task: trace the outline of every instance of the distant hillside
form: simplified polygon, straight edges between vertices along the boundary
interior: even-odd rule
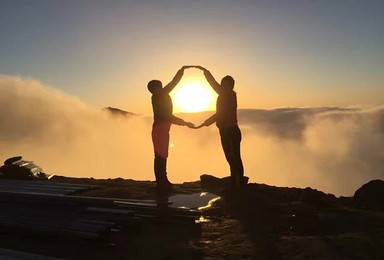
[[[133,116],[138,116],[138,114],[137,114],[123,110],[116,108],[110,107],[106,107],[101,110],[106,111],[107,111],[111,113],[112,115],[117,116],[122,116],[126,117]]]

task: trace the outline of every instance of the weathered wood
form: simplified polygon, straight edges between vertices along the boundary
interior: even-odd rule
[[[59,183],[52,182],[46,181],[32,181],[18,180],[0,179],[0,191],[14,192],[18,192],[29,193],[27,192],[42,194],[56,194],[67,195],[75,193],[84,190],[94,188],[97,186],[75,184]]]

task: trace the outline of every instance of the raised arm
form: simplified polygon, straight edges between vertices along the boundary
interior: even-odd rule
[[[191,67],[192,66],[183,66],[176,74],[170,83],[169,83],[162,89],[168,93],[170,93],[180,81],[183,76],[184,72],[184,70]]]
[[[206,78],[206,79],[211,86],[215,92],[219,94],[221,90],[221,85],[216,81],[211,73],[205,68],[201,66],[195,66],[195,67],[200,69],[203,70],[204,74],[204,75]]]

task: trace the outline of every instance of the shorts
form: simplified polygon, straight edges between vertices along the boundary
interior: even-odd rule
[[[165,159],[168,157],[169,142],[170,138],[169,132],[170,132],[171,123],[161,123],[159,124],[153,125],[152,132],[152,138],[154,149],[155,155]]]

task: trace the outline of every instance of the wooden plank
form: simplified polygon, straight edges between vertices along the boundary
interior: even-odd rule
[[[16,180],[0,179],[0,190],[10,192],[22,192],[26,193],[30,192],[32,193],[55,194],[60,194],[64,195],[69,194],[96,187],[95,186],[85,185],[74,185],[62,183],[52,183],[48,181],[30,181]]]
[[[99,198],[79,196],[71,196],[59,194],[45,194],[29,192],[10,191],[0,191],[0,224],[18,227],[40,231],[86,237],[96,237],[113,227],[117,220],[121,224],[127,223],[148,222],[165,222],[169,223],[192,222],[200,217],[200,212],[185,209],[173,208],[163,205],[158,206],[155,201],[126,200],[110,198]]]
[[[0,187],[2,184],[9,185],[43,185],[52,186],[63,187],[80,188],[93,187],[97,187],[93,185],[78,184],[68,183],[64,183],[49,181],[28,180],[23,180],[5,179],[0,179]]]

